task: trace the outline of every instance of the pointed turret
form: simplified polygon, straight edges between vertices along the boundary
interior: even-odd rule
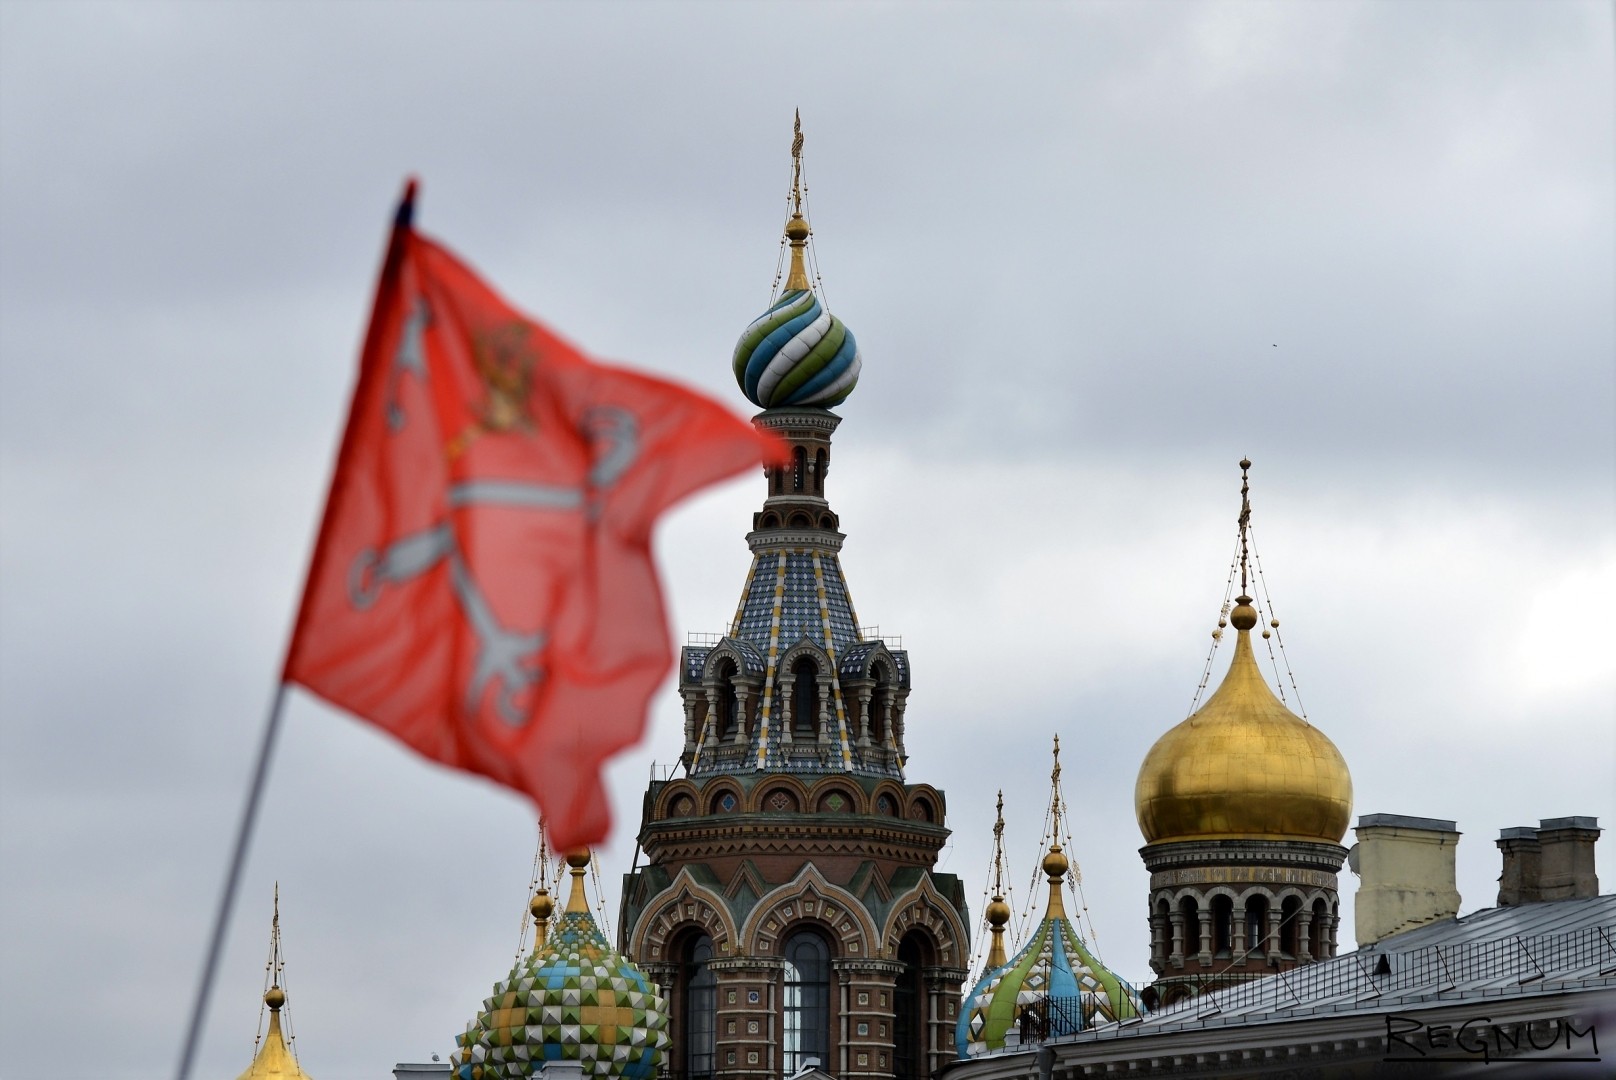
[[[1060,844],[1063,816],[1060,786],[1059,740],[1057,736],[1052,781],[1049,844],[1041,866],[1049,884],[1044,914],[1027,943],[1007,963],[990,967],[967,996],[955,1032],[957,1050],[961,1059],[1004,1047],[1006,1034],[1031,1017],[1047,1035],[1068,1034],[1100,1024],[1140,1015],[1139,997],[1131,986],[1102,964],[1089,944],[1068,919],[1061,889],[1071,865]]]
[[[269,967],[271,985],[263,996],[263,1001],[270,1014],[268,1029],[260,1043],[252,1063],[237,1080],[312,1080],[301,1068],[283,1032],[282,1011],[287,1003],[287,996],[280,984],[283,965],[281,954],[277,883],[275,887]]]

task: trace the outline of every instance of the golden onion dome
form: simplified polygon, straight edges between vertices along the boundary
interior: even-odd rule
[[[1238,632],[1234,656],[1220,686],[1200,710],[1164,734],[1145,756],[1136,781],[1136,818],[1148,844],[1216,838],[1299,839],[1338,844],[1348,828],[1352,802],[1351,778],[1343,757],[1327,736],[1291,711],[1271,692],[1257,665],[1249,633],[1258,619],[1249,597],[1241,596],[1229,620]]]

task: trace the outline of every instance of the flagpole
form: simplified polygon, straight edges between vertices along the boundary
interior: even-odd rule
[[[289,684],[283,681],[278,684],[270,707],[245,805],[238,830],[227,876],[216,914],[199,987],[192,1011],[177,1074],[177,1080],[188,1080],[203,1024],[211,991],[262,795],[265,787],[274,744],[278,731]]]

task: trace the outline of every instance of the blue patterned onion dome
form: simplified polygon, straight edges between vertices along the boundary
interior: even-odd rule
[[[1004,1047],[1006,1033],[1019,1021],[1024,1007],[1049,999],[1047,1015],[1052,1034],[1067,1034],[1103,1023],[1139,1016],[1142,1008],[1134,988],[1101,964],[1067,919],[1059,890],[1069,862],[1055,843],[1042,864],[1051,885],[1048,910],[1029,942],[1007,963],[986,972],[968,994],[956,1028],[956,1046],[961,1059]]]
[[[457,1040],[451,1061],[453,1080],[506,1080],[537,1075],[547,1061],[580,1061],[584,1076],[617,1080],[654,1080],[665,1058],[669,1041],[667,1004],[645,974],[610,947],[589,912],[582,880],[590,858],[585,854],[569,856],[573,889],[565,912],[550,931],[545,947],[518,964],[506,979],[496,985],[477,1018]]]
[[[745,395],[759,407],[813,406],[828,408],[842,403],[855,388],[863,362],[853,334],[840,319],[828,312],[811,289],[790,287],[769,310],[748,326],[737,344],[733,362],[736,378]]]

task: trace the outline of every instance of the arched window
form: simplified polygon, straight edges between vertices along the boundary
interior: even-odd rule
[[[1247,945],[1248,951],[1254,954],[1261,954],[1267,951],[1267,918],[1268,906],[1267,899],[1260,895],[1252,895],[1246,899]]]
[[[822,938],[812,932],[800,931],[787,940],[784,952],[783,1022],[782,1059],[784,1076],[790,1076],[799,1071],[812,1059],[829,1072],[830,993],[831,975],[828,949]]]
[[[806,468],[806,449],[798,445],[793,452],[793,492],[804,492]]]
[[[691,1080],[712,1076],[715,1067],[716,1001],[716,979],[708,964],[713,957],[713,943],[709,936],[702,934],[693,939],[687,950],[681,966],[684,1006],[681,1027],[682,1036],[676,1044],[683,1047],[683,1072]]]
[[[1210,906],[1212,915],[1213,951],[1218,956],[1229,956],[1232,950],[1233,910],[1232,899],[1224,894],[1213,897]]]
[[[1301,901],[1296,895],[1285,898],[1282,907],[1282,914],[1279,932],[1279,948],[1281,953],[1294,956],[1299,953],[1297,936]]]
[[[926,944],[919,934],[911,933],[900,941],[897,961],[904,967],[896,982],[894,996],[894,1080],[924,1080],[929,1074],[925,1037],[926,1025],[923,969],[928,961]]]
[[[741,720],[738,697],[734,683],[736,668],[732,661],[725,659],[720,665],[717,672],[718,686],[718,714],[716,720],[716,730],[720,739],[725,739],[733,736],[736,726]]]
[[[814,739],[817,734],[819,703],[817,676],[817,665],[810,657],[800,657],[792,667],[794,681],[792,711],[793,737],[800,739]]]
[[[1319,897],[1312,906],[1311,942],[1311,954],[1317,960],[1328,958],[1329,928],[1329,919],[1328,910],[1324,900]]]
[[[824,479],[828,463],[828,451],[822,448],[816,454],[814,474],[814,486],[816,494],[822,495],[824,488]]]

